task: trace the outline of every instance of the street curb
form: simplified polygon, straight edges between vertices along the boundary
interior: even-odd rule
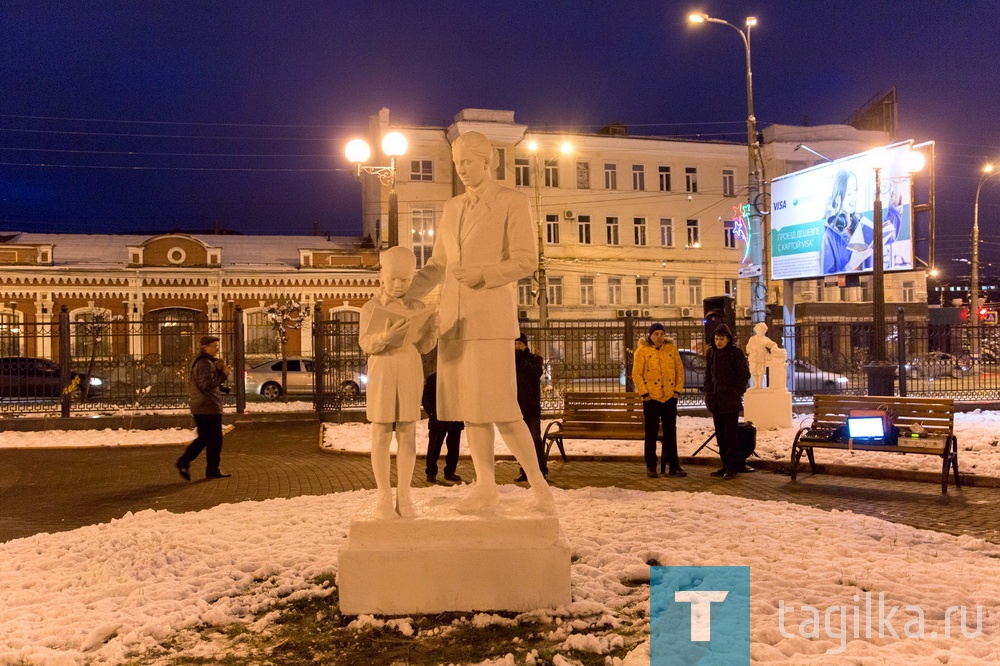
[[[193,422],[191,414],[186,412],[175,414],[160,414],[128,416],[105,416],[61,418],[57,417],[0,418],[0,431],[41,431],[102,430],[106,429],[149,430],[168,428],[192,428]],[[320,416],[314,411],[307,412],[268,412],[244,414],[229,412],[223,414],[223,424],[233,424],[289,422],[320,422]]]

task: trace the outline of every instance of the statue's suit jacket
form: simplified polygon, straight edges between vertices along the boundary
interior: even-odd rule
[[[423,297],[438,285],[442,285],[440,304],[440,337],[468,340],[481,339],[505,339],[513,341],[519,334],[516,283],[520,279],[532,275],[537,265],[537,242],[528,199],[522,192],[498,185],[491,181],[485,186],[478,202],[470,208],[466,207],[467,195],[456,196],[446,202],[430,260],[416,275],[408,294],[418,298]],[[472,288],[460,283],[451,271],[457,266],[476,267],[482,269],[485,283]]]

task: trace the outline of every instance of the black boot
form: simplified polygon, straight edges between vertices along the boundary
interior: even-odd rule
[[[657,478],[658,476],[655,466],[653,467],[647,467],[647,477],[652,478]]]

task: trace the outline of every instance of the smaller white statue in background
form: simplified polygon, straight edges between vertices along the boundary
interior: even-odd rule
[[[766,337],[767,325],[762,322],[754,326],[754,333],[746,344],[749,365],[754,388],[764,388],[764,379],[767,362],[772,352],[783,352],[774,341]]]

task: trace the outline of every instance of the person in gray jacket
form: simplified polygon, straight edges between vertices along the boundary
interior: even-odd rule
[[[196,424],[197,436],[174,465],[185,480],[190,480],[190,465],[202,450],[206,450],[206,478],[226,478],[232,475],[220,472],[220,464],[223,439],[222,422],[222,392],[220,388],[227,380],[231,370],[222,359],[216,357],[219,350],[219,337],[203,336],[200,341],[201,351],[192,364],[189,378],[190,408]]]

